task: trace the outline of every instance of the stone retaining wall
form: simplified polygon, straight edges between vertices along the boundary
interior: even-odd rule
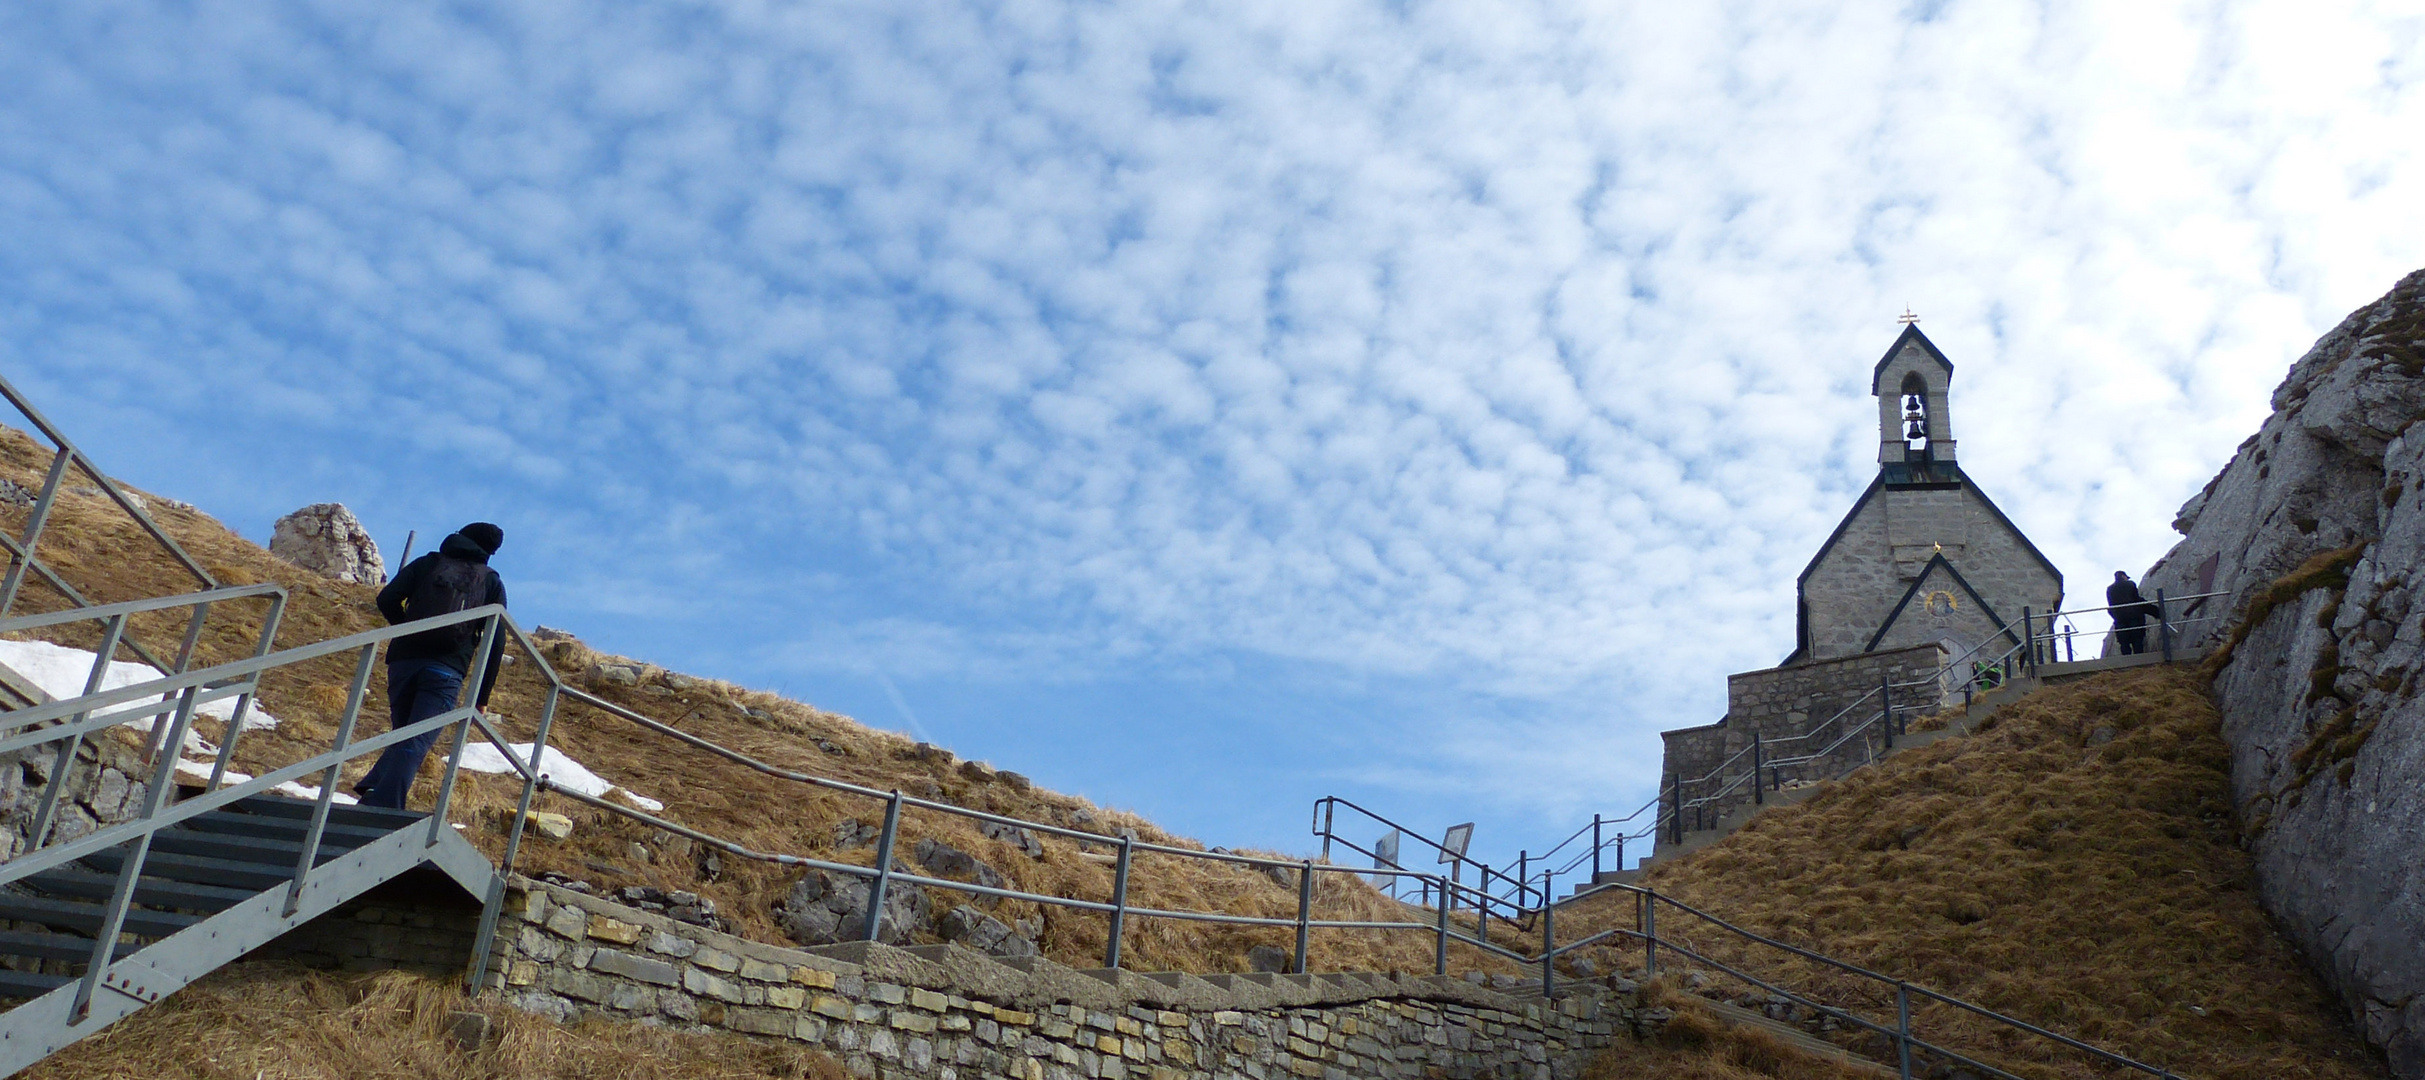
[[[544,883],[515,878],[499,928],[488,983],[522,1008],[564,1020],[593,1017],[720,1029],[817,1045],[836,1057],[854,1077],[912,1080],[1092,1080],[1222,1078],[1500,1077],[1549,1080],[1578,1076],[1595,1051],[1666,1018],[1663,1010],[1638,1010],[1639,1000],[1593,985],[1546,1007],[1452,978],[1398,975],[1192,975],[1071,969],[1034,956],[1000,960],[952,944],[901,948],[862,942],[800,951],[748,941]]]
[[[1942,648],[1931,644],[1731,675],[1728,680],[1729,712],[1718,724],[1664,732],[1664,783],[1684,778],[1683,799],[1699,798],[1724,784],[1723,778],[1709,783],[1705,792],[1689,782],[1709,775],[1727,758],[1751,746],[1755,732],[1768,742],[1803,735],[1880,686],[1881,681],[1910,682],[1934,676],[1946,659]],[[1784,770],[1784,781],[1830,779],[1863,762],[1879,744],[1874,729],[1867,743],[1857,739],[1829,757],[1797,769]],[[1696,824],[1687,816],[1686,830],[1712,826],[1727,812],[1753,801],[1747,785],[1705,810],[1706,824]],[[1850,715],[1812,742],[1830,742],[1860,720]],[[1940,696],[1935,687],[1917,687],[1908,692],[1934,705]],[[1781,752],[1796,755],[1820,748],[1788,744]],[[1875,711],[1874,701],[1855,712]]]

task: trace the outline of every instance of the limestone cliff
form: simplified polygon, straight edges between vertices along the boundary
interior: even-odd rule
[[[2347,318],[2298,361],[2273,396],[2274,414],[2174,522],[2186,538],[2146,573],[2145,583],[2176,595],[2225,590],[2214,613],[2229,616],[2194,628],[2191,639],[2219,640],[2214,686],[2233,758],[2232,789],[2257,863],[2263,901],[2343,1000],[2366,1037],[2386,1052],[2397,1076],[2425,1080],[2425,708],[2416,697],[2425,660],[2425,604],[2411,602],[2425,572],[2425,425],[2425,270]]]

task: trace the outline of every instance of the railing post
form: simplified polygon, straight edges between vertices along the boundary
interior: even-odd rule
[[[2173,662],[2173,638],[2169,624],[2169,614],[2167,609],[2166,590],[2159,588],[2157,592],[2156,611],[2163,663],[2169,664]]]
[[[1133,834],[1124,832],[1121,836],[1113,890],[1114,909],[1111,913],[1105,967],[1116,970],[1120,967],[1126,898],[1133,848]]]
[[[206,793],[218,789],[232,761],[255,695],[251,689],[237,697],[226,727],[223,731],[220,749],[215,759],[211,775],[204,787]],[[266,656],[273,648],[287,598],[283,593],[271,595],[270,605],[264,616],[261,632],[256,644],[254,659]],[[257,689],[260,675],[251,676],[251,685]]]
[[[1489,886],[1490,868],[1488,864],[1481,864],[1481,870],[1479,875],[1476,906],[1477,916],[1477,939],[1487,943],[1487,924],[1489,917],[1490,895]]]
[[[435,847],[450,825],[446,819],[453,789],[457,781],[462,753],[468,742],[473,719],[468,715],[451,727],[453,738],[431,815],[427,846]],[[486,618],[469,671],[459,694],[457,708],[468,708],[476,715],[479,711],[479,689],[486,679],[491,650],[495,645],[503,614],[494,614]]]
[[[510,825],[499,873],[492,882],[475,938],[473,967],[467,983],[469,992],[477,994],[482,988],[507,881],[518,862],[518,850],[526,829],[537,790],[541,764],[563,688],[550,674],[549,689],[535,733],[528,764],[531,775],[527,776]],[[540,663],[547,663],[543,658],[533,658]]]
[[[1601,855],[1602,851],[1601,815],[1595,813],[1592,829],[1593,833],[1593,852],[1592,859],[1593,873],[1592,884],[1597,885],[1602,871]]]
[[[1518,874],[1515,879],[1517,887],[1514,899],[1517,910],[1521,912],[1528,895],[1528,849],[1520,849]]]
[[[1616,847],[1616,856],[1617,870],[1620,874],[1624,871],[1625,857],[1624,852],[1625,836],[1621,835],[1617,838]]]
[[[1900,1080],[1912,1080],[1910,1045],[1911,1035],[1909,985],[1898,980],[1896,988],[1898,1019],[1896,1040],[1898,1055]]]
[[[878,942],[880,922],[887,891],[903,800],[902,792],[894,788],[888,801],[885,820],[880,834],[877,855],[877,873],[869,889],[868,907],[864,915],[865,926],[864,941]]]
[[[2025,605],[2021,619],[2023,631],[2023,654],[2030,671],[2034,675],[2036,668],[2036,638],[2032,610]]]
[[[1880,687],[1882,728],[1885,749],[1892,750],[1894,746],[1895,728],[1890,678],[1882,673]]]
[[[1313,892],[1313,864],[1310,859],[1300,864],[1300,881],[1295,950],[1292,969],[1293,973],[1302,974],[1307,971],[1310,928],[1310,914]]]
[[[1755,731],[1753,751],[1754,762],[1753,771],[1753,789],[1755,805],[1764,805],[1764,797],[1766,788],[1764,778],[1765,767],[1764,746],[1761,734]]]
[[[1326,802],[1324,806],[1324,817],[1322,831],[1322,861],[1330,862],[1332,854],[1332,842],[1335,829],[1335,803]]]
[[[87,972],[81,977],[70,1014],[71,1021],[80,1022],[89,1017],[93,993],[103,985],[115,960],[115,952],[156,830],[148,829],[137,834],[130,843],[96,934]],[[146,791],[139,821],[152,822],[166,804],[174,785],[175,765],[180,756],[172,753],[162,755],[154,768],[151,787]],[[191,723],[201,688],[195,685],[182,691],[170,729],[171,747],[179,746]]]
[[[71,458],[70,452],[63,445],[55,455],[43,489],[29,515],[27,528],[22,542],[23,556],[14,560],[4,582],[0,582],[0,618],[10,611],[22,585],[25,572],[32,564],[40,536]]]
[[[1448,973],[1447,962],[1447,954],[1449,939],[1449,911],[1446,884],[1444,880],[1438,882],[1438,890],[1439,902],[1436,907],[1437,939],[1435,958],[1435,974],[1444,976]]]
[[[1679,776],[1671,774],[1669,788],[1672,810],[1669,818],[1671,842],[1680,845],[1682,841],[1683,830],[1682,825],[1682,804],[1680,780]]]
[[[1543,939],[1543,990],[1545,1001],[1554,999],[1554,919],[1555,905],[1546,898],[1554,892],[1554,871],[1547,871],[1544,875],[1544,902],[1541,909],[1541,916]]]
[[[56,756],[26,844],[28,852],[44,845],[53,822],[57,804],[68,783],[83,736],[79,734],[64,739]],[[108,667],[115,656],[127,619],[127,615],[118,615],[108,620],[102,641],[87,679],[84,695],[96,694],[102,687]],[[154,713],[151,719],[155,741],[160,737],[162,713]],[[65,722],[70,725],[80,723],[91,715],[88,710],[75,714]]]
[[[1641,904],[1641,917],[1639,921],[1645,944],[1645,981],[1657,977],[1657,940],[1655,924],[1655,907],[1656,895],[1654,890],[1646,889],[1640,894]]]
[[[343,764],[342,759],[323,770],[320,787],[290,882],[283,914],[292,917],[300,907],[302,892],[309,874],[316,863],[317,850],[323,836]],[[375,665],[378,650],[376,644],[364,646],[361,651],[356,673],[348,691],[347,704],[333,741],[333,750],[341,753],[349,746]]]

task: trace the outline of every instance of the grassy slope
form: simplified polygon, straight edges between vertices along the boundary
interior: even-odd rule
[[[602,1080],[632,1078],[675,1080],[750,1077],[844,1080],[845,1072],[831,1058],[807,1047],[719,1033],[683,1033],[652,1025],[621,1023],[560,1025],[494,1000],[468,1001],[456,982],[400,973],[334,974],[268,964],[243,964],[228,968],[22,1073],[25,1080],[183,1080],[358,1080],[393,1077],[420,1080]],[[493,1033],[478,1051],[466,1052],[448,1037],[448,1018],[459,1009],[488,1015]]]
[[[1906,755],[1652,875],[1652,884],[1776,934],[2208,1077],[2375,1076],[2371,1061],[2256,909],[2229,818],[2213,712],[2190,675],[2167,672],[2116,677],[2053,691],[2007,709],[1983,735]],[[792,768],[881,787],[927,785],[958,804],[1057,822],[1087,811],[1101,831],[1133,826],[1146,839],[1172,841],[1148,822],[914,753],[910,741],[795,702],[718,683],[689,683],[652,671],[643,686],[601,693],[689,730]],[[878,817],[875,803],[807,791],[653,739],[591,710],[562,715],[558,740],[597,771],[671,804],[670,817],[758,848],[867,861],[831,848],[835,821]],[[118,1049],[106,1037],[61,1057],[55,1076],[131,1061],[153,1031],[216,1024],[248,1044],[323,1045],[307,1028],[361,1026],[363,1007],[388,1017],[397,1040],[428,1039],[426,1008],[397,1004],[445,992],[434,985],[231,972],[122,1027]],[[637,883],[693,888],[717,899],[744,935],[780,941],[766,912],[791,875],[728,858],[721,877],[703,881],[694,861],[642,831],[565,804],[582,825],[572,842],[527,847],[526,869],[557,869],[610,886]],[[379,625],[368,589],[326,581],[283,563],[198,513],[159,507],[154,516],[224,582],[281,581],[295,595],[279,639],[288,648]],[[79,589],[98,602],[179,591],[192,585],[113,508],[95,498],[65,498],[42,550]],[[264,706],[285,721],[277,731],[246,735],[239,763],[256,773],[326,747],[352,662],[333,657],[265,683]],[[1688,1021],[1666,1042],[1612,1056],[1602,1071],[1704,1078],[1829,1076],[1829,1068]],[[1138,903],[1293,916],[1295,893],[1257,874],[1142,859],[1133,882]],[[1110,870],[1057,840],[1035,861],[954,821],[909,818],[904,837],[935,836],[981,856],[1028,889],[1073,896],[1106,896]],[[1285,944],[1283,932],[1132,922],[1130,962],[1149,969],[1237,970],[1249,944]],[[1313,962],[1327,969],[1428,968],[1428,945],[1408,935],[1317,934]],[[1044,913],[1046,953],[1075,966],[1099,963],[1103,926],[1093,917]],[[468,777],[462,799],[484,822],[470,836],[495,853],[514,787],[497,777]],[[521,739],[538,713],[540,683],[525,660],[502,684],[494,705]],[[715,1048],[659,1048],[669,1061],[725,1061],[694,1075],[813,1074],[813,1064],[726,1061]],[[221,610],[203,641],[206,660],[247,654],[256,614]],[[1366,917],[1390,910],[1374,893],[1342,880],[1325,887],[1316,910],[1331,917]],[[45,458],[22,435],[0,430],[0,475],[37,487]],[[291,1036],[262,1041],[235,1017],[273,1000],[301,1026]],[[1576,934],[1620,919],[1614,910],[1560,918]],[[190,1062],[158,1075],[231,1076],[250,1071]],[[173,643],[180,627],[165,619],[137,624],[146,641]],[[578,1048],[561,1052],[551,1075],[589,1075]],[[555,660],[576,677],[594,657],[575,644]],[[1827,986],[1822,975],[1764,962],[1806,988]],[[77,629],[54,639],[87,646],[96,635]],[[0,527],[21,527],[23,511],[0,511]],[[34,586],[27,610],[58,604]],[[2112,728],[2112,742],[2088,745],[2098,728]],[[1012,902],[1002,917],[1039,914]],[[383,1048],[363,1060],[404,1060]]]
[[[1106,834],[1133,827],[1144,840],[1194,847],[1140,818],[969,768],[946,754],[919,756],[912,741],[794,701],[717,682],[681,679],[651,667],[640,687],[592,686],[603,697],[786,768],[1035,820],[1075,823]],[[835,825],[843,818],[880,822],[881,801],[826,792],[768,777],[672,742],[586,706],[560,712],[552,741],[596,772],[666,803],[672,820],[759,850],[873,864],[869,849],[834,850]],[[798,874],[726,855],[720,875],[707,879],[680,840],[571,802],[543,796],[540,807],[570,814],[580,824],[569,843],[531,839],[523,848],[524,872],[558,871],[608,887],[636,884],[695,890],[715,900],[737,934],[785,944],[770,911]],[[278,580],[292,592],[278,642],[287,649],[381,626],[370,588],[334,582],[289,565],[201,514],[152,502],[152,517],[224,584]],[[196,583],[105,498],[68,495],[54,512],[40,551],[88,599],[101,602],[190,591]],[[265,678],[260,700],[282,723],[270,731],[247,731],[239,743],[238,765],[256,774],[328,748],[355,663],[347,656],[324,658]],[[1047,839],[1041,860],[981,835],[966,820],[912,811],[903,822],[902,860],[916,839],[931,836],[977,855],[1025,889],[1053,895],[1109,900],[1113,868],[1066,840]],[[1141,854],[1132,872],[1131,903],[1174,909],[1216,910],[1294,919],[1297,890],[1244,868]],[[1141,970],[1237,971],[1253,944],[1293,945],[1291,931],[1131,918],[1124,961]],[[1432,945],[1419,934],[1332,930],[1314,935],[1311,963],[1322,970],[1428,970]],[[1076,967],[1100,966],[1107,929],[1101,916],[1008,900],[992,913],[1003,919],[1041,918],[1045,954]],[[466,834],[496,857],[520,782],[466,773],[454,819],[480,822]],[[531,657],[520,657],[491,700],[512,739],[528,740],[541,710],[544,687]],[[1397,906],[1351,877],[1324,874],[1316,898],[1317,918],[1402,919]],[[230,604],[215,610],[201,646],[205,662],[249,656],[262,604]],[[0,475],[37,490],[49,458],[22,434],[0,427]],[[136,621],[137,638],[171,654],[183,628],[183,613]],[[578,683],[598,655],[570,641],[549,660]],[[20,612],[64,607],[55,593],[30,585]],[[92,648],[100,634],[87,624],[44,636]],[[435,795],[436,754],[414,794],[421,807]],[[1460,969],[1491,966],[1460,945],[1451,957]],[[26,511],[0,508],[0,528],[22,529]],[[365,733],[386,730],[385,709],[366,709]],[[374,674],[372,702],[384,702],[384,671]],[[347,768],[347,782],[368,768],[365,760]],[[937,913],[960,901],[939,893]],[[499,568],[512,575],[510,547]]]
[[[1648,874],[1646,884],[1764,933],[1950,993],[2198,1078],[2370,1077],[2382,1074],[2326,993],[2269,925],[2254,896],[2251,863],[2240,847],[2226,788],[2228,763],[2215,712],[2198,673],[2177,669],[2116,673],[2046,690],[1996,712],[1982,733],[1908,753],[1846,779],[1807,803],[1764,814],[1727,840]],[[1837,1001],[1886,1001],[1853,983],[1764,949],[1754,966]],[[1962,1017],[1926,1012],[1922,1030],[1958,1033],[1953,1043],[2024,1061],[2034,1052]],[[1631,905],[1600,904],[1577,919],[1578,930],[1631,923]],[[1729,963],[1746,953],[1705,933],[1695,940]]]

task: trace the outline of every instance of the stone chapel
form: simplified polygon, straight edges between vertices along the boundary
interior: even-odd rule
[[[1783,667],[1934,642],[1957,656],[2019,617],[2024,606],[2040,612],[2056,609],[2063,593],[2061,573],[1959,466],[1948,401],[1953,365],[1915,325],[1909,325],[1873,369],[1871,392],[1879,404],[1879,472],[1797,579],[1797,641]]]
[[[1693,782],[1759,737],[1794,741],[1887,682],[1926,678],[1992,636],[2020,640],[2016,624],[2025,610],[2056,610],[2063,594],[2061,573],[1960,467],[1948,393],[1954,365],[1915,325],[1908,325],[1873,368],[1871,392],[1878,402],[1879,471],[1797,578],[1796,644],[1778,667],[1729,676],[1728,713],[1715,724],[1664,732],[1663,790],[1678,788],[1686,800],[1697,798]],[[1725,796],[1727,804],[1695,808],[1703,821],[1750,797],[1748,789]]]

